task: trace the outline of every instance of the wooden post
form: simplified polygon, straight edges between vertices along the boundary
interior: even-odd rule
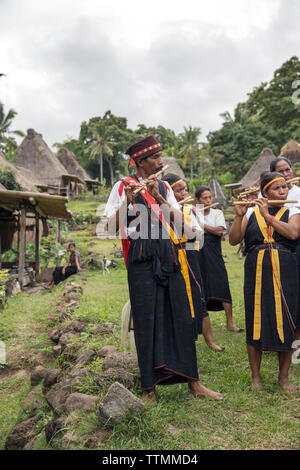
[[[70,192],[70,181],[68,181],[67,186],[66,190],[67,188],[67,197],[69,198],[71,190]]]
[[[0,269],[2,269],[2,240],[1,231],[0,234]]]
[[[21,289],[23,285],[24,275],[25,260],[26,248],[26,211],[25,207],[21,207],[20,212],[20,216],[19,237],[19,251],[18,278]]]
[[[40,240],[39,234],[40,235],[39,225],[39,221],[40,221],[38,213],[36,213],[36,217],[35,232],[35,270],[36,274],[38,274],[40,269],[39,250],[40,242],[39,244]]]
[[[57,243],[60,243],[61,241],[60,226],[60,220],[58,219],[56,219],[56,239]]]

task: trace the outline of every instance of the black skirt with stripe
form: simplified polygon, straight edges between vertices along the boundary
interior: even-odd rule
[[[149,390],[159,384],[164,385],[185,382],[191,379],[198,380],[198,374],[194,330],[194,324],[190,309],[184,280],[180,271],[176,270],[165,275],[163,280],[157,277],[154,267],[157,265],[157,261],[150,260],[141,262],[129,262],[127,266],[128,272],[128,281],[136,347],[141,377],[141,385],[144,390]],[[133,250],[132,243],[129,250]]]
[[[247,254],[244,267],[245,276],[244,285],[245,316],[246,332],[246,339],[247,343],[261,350],[268,351],[290,351],[292,343],[294,340],[294,331],[289,316],[290,314],[294,323],[296,320],[296,315],[298,300],[298,283],[296,255],[292,253],[289,249],[277,249],[278,253],[280,266],[280,279],[285,302],[281,299],[282,318],[283,326],[284,342],[281,341],[277,329],[277,324],[275,310],[275,303],[272,266],[269,252],[266,247],[264,254],[262,265],[261,294],[261,331],[259,340],[253,340],[254,324],[254,316],[255,288],[256,282],[258,249],[254,249]]]
[[[290,351],[294,338],[298,301],[298,277],[297,260],[295,252],[297,242],[286,238],[274,230],[272,246],[278,257],[278,267],[274,255],[271,263],[271,247],[266,242],[254,212],[249,218],[245,234],[245,247],[247,254],[244,267],[245,272],[244,289],[246,336],[247,343],[261,350],[272,351]],[[254,339],[254,327],[255,305],[260,311],[260,320],[261,330],[259,339]],[[276,317],[276,296],[278,300],[277,304],[281,311],[280,318],[282,322],[282,332]],[[288,223],[290,211],[286,210],[279,218],[282,222]],[[276,216],[279,211],[279,208],[269,208],[270,215]],[[258,266],[258,255],[264,251],[261,266]],[[273,276],[281,278],[275,282]],[[256,291],[260,294],[255,298]],[[283,332],[283,338],[280,337]]]
[[[199,260],[204,287],[207,310],[210,311],[217,311],[224,310],[223,302],[232,303],[232,301],[227,272],[223,258],[221,248],[221,237],[205,232],[203,248],[199,252]]]

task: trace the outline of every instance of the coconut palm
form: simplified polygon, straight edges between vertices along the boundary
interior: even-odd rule
[[[3,103],[0,102],[0,150],[4,150],[10,151],[15,149],[17,145],[14,138],[8,135],[10,134],[14,134],[24,138],[24,133],[17,130],[13,131],[9,131],[13,120],[18,113],[14,110],[10,108],[6,114],[5,112]]]
[[[194,128],[191,126],[188,127],[184,127],[184,132],[179,135],[179,147],[180,151],[184,156],[183,163],[184,161],[184,166],[189,165],[190,169],[190,179],[193,180],[193,174],[194,166],[199,163],[199,151],[200,149],[199,136],[201,133],[201,128]]]
[[[113,152],[111,147],[108,142],[107,131],[106,127],[104,123],[98,121],[90,127],[92,138],[86,150],[86,152],[89,156],[90,159],[99,159],[99,169],[100,183],[103,184],[103,156],[106,156],[110,171],[111,184],[113,184],[113,173],[112,162]]]

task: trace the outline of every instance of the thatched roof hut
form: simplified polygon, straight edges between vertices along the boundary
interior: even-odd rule
[[[168,166],[167,172],[170,173],[177,175],[181,178],[185,179],[185,176],[183,171],[179,165],[174,157],[165,157],[164,155],[163,160],[163,164]]]
[[[284,156],[290,160],[293,164],[297,162],[300,162],[300,144],[295,140],[290,140],[281,148],[280,152],[280,156]]]
[[[29,171],[23,171],[23,169],[15,166],[5,158],[5,156],[0,151],[0,168],[3,169],[7,168],[8,169],[12,171],[14,175],[16,180],[24,190],[36,192],[38,190],[37,189],[34,183],[34,178],[31,172]],[[1,189],[7,189],[3,187],[2,187]]]
[[[57,157],[60,162],[65,168],[70,175],[75,175],[80,178],[80,180],[88,180],[92,179],[90,177],[85,170],[78,162],[73,152],[72,152],[68,149],[64,147],[61,147],[57,153]]]
[[[34,129],[28,129],[27,134],[18,148],[17,148],[16,153],[18,157],[18,165],[29,170],[34,174],[37,181],[42,184],[49,185],[55,185],[59,186],[61,183],[61,176],[66,173],[66,169],[54,155],[43,139],[41,135],[37,133]]]
[[[241,189],[244,189],[252,186],[256,186],[259,182],[261,173],[264,171],[269,170],[270,164],[272,160],[276,158],[276,157],[271,149],[266,146],[262,151],[259,157],[255,163],[251,167],[244,177],[238,182],[242,184]]]
[[[209,182],[208,185],[211,191],[213,199],[213,203],[218,202],[222,208],[226,208],[228,206],[228,202],[226,197],[215,175],[215,168],[212,168],[212,177]]]

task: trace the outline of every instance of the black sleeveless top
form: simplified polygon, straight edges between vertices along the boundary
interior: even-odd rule
[[[245,243],[245,251],[248,252],[252,250],[255,246],[264,244],[264,237],[261,231],[256,218],[255,212],[253,212],[250,217],[247,225],[244,239]],[[273,234],[273,238],[275,242],[273,245],[277,244],[289,249],[293,252],[295,252],[298,241],[296,240],[291,240],[283,236],[274,230]],[[288,223],[289,218],[289,209],[287,209],[281,217],[280,221]],[[269,215],[275,216],[280,209],[281,208],[269,207]]]
[[[127,226],[135,226],[137,231],[129,236],[130,244],[127,260],[128,267],[133,264],[144,262],[151,262],[153,271],[155,277],[160,283],[164,283],[171,274],[180,270],[177,251],[171,239],[169,234],[160,222],[155,214],[151,214],[151,209],[148,203],[139,192],[135,199],[134,208],[137,204],[142,209],[143,213],[137,216],[136,211],[132,213],[128,212]],[[163,198],[166,199],[167,193],[167,188],[164,182],[158,180],[159,191]],[[135,175],[132,177],[138,181],[138,179]]]

